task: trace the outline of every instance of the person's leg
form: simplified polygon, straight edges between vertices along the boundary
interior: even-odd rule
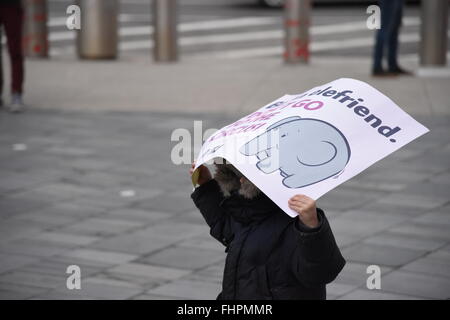
[[[22,111],[23,104],[22,99],[24,72],[24,62],[22,44],[23,16],[23,11],[21,7],[17,6],[13,6],[9,7],[6,6],[4,18],[4,29],[7,37],[7,41],[11,64],[12,77],[11,86],[12,100],[10,108],[13,112]]]
[[[3,106],[3,49],[1,43],[3,36],[3,30],[2,15],[2,11],[0,7],[0,108],[4,107]]]
[[[390,0],[379,0],[379,4],[381,12],[381,28],[377,31],[375,44],[374,48],[373,59],[372,73],[375,75],[383,72],[382,62],[388,36],[389,28],[388,28],[390,23],[392,11],[391,4]]]
[[[399,33],[401,25],[403,10],[403,0],[392,0],[393,10],[392,21],[389,30],[389,38],[387,42],[388,56],[388,67],[389,71],[393,71],[398,69],[398,62],[397,58],[398,52],[398,43]]]

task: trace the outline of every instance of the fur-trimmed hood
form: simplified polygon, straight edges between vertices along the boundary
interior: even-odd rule
[[[238,192],[242,196],[247,199],[252,199],[258,196],[261,191],[241,173],[232,165],[224,161],[223,165],[215,163],[216,170],[214,175],[214,179],[216,180],[219,185],[221,190],[225,197],[229,197],[232,192]]]

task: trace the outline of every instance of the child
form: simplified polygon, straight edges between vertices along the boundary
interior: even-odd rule
[[[296,195],[289,200],[289,207],[298,213],[298,218],[292,218],[286,214],[233,166],[226,164],[215,164],[216,171],[213,179],[207,167],[199,166],[199,185],[191,196],[210,228],[210,234],[225,246],[227,254],[223,276],[222,291],[217,298],[226,300],[237,299],[326,299],[326,285],[335,279],[345,264],[323,211],[315,206],[315,200],[303,195]],[[195,165],[193,164],[190,171],[191,176]]]

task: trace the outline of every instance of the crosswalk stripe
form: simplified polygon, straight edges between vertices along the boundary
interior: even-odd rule
[[[148,14],[119,14],[118,18],[119,22],[128,22],[145,21],[149,21],[150,18]],[[52,27],[64,27],[66,26],[66,22],[69,16],[64,16],[66,17],[50,17],[47,22],[47,26],[51,28]]]
[[[279,19],[271,17],[245,17],[243,18],[227,19],[219,20],[203,21],[184,23],[179,23],[178,28],[179,32],[200,31],[205,30],[228,29],[233,29],[242,27],[259,26],[275,24]],[[119,28],[119,36],[124,36],[151,35],[153,32],[153,27],[150,25],[145,26],[123,27]],[[76,31],[62,31],[60,32],[50,32],[49,37],[49,41],[63,41],[75,39]]]
[[[279,39],[283,37],[283,30],[274,30],[272,31],[242,32],[229,34],[217,34],[211,35],[181,38],[180,45],[186,45],[224,43],[258,40],[262,40]],[[180,32],[220,29],[238,28],[245,26],[258,26],[266,24],[274,24],[274,18],[270,18],[243,18],[223,20],[204,21],[180,24],[179,29]],[[363,22],[352,22],[338,24],[313,26],[311,29],[311,35],[323,35],[335,33],[353,32],[366,29],[366,24]],[[154,32],[152,26],[138,26],[136,27],[127,27],[119,29],[119,36],[123,37],[143,35],[150,35]],[[49,40],[52,42],[75,39],[75,32],[71,31],[67,32],[54,32],[49,34]],[[151,39],[138,41],[123,46],[123,50],[129,50],[147,48],[152,48]],[[404,26],[416,26],[420,24],[420,20],[417,18],[404,19]]]
[[[238,33],[216,34],[203,36],[181,37],[178,43],[182,46],[186,46],[208,44],[219,44],[266,40],[273,40],[282,39],[284,35],[284,30],[274,30],[272,31],[242,32]],[[314,26],[311,29],[311,35],[314,36],[357,31],[366,30],[366,24],[362,22],[353,22],[351,23],[346,23],[330,25]],[[128,41],[120,44],[120,50],[129,50],[146,49],[154,47],[151,39],[145,39],[147,40]],[[420,23],[419,19],[409,19],[404,22],[405,26],[415,26]]]
[[[178,28],[180,32],[198,31],[220,29],[228,29],[253,26],[260,26],[274,24],[278,19],[271,17],[247,17],[243,18],[220,20],[204,21],[179,24]],[[349,32],[366,29],[366,24],[361,21],[329,25],[311,26],[311,34],[315,35],[333,33]],[[124,37],[130,36],[149,35],[153,34],[153,27],[149,25],[147,26],[123,27],[119,29],[119,36]],[[282,37],[282,31],[278,30],[272,31],[265,31],[250,33],[246,36],[240,36],[246,32],[239,33],[236,37],[238,39],[245,39],[237,41],[244,41],[251,40],[252,35],[258,40],[263,39],[263,33],[267,35],[267,39],[274,39]],[[49,35],[49,41],[53,42],[71,40],[75,39],[75,31],[64,31],[62,32],[51,32]],[[420,18],[411,17],[403,20],[404,26],[416,26],[420,24]],[[229,35],[225,35],[223,38],[226,43],[232,41],[226,39],[231,39]],[[205,36],[205,39],[212,39],[215,35]],[[130,45],[131,48],[139,48],[139,45]],[[210,40],[214,43],[219,40]],[[193,39],[188,41],[194,42]]]

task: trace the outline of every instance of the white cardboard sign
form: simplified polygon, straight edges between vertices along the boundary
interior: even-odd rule
[[[298,215],[288,207],[288,199],[297,194],[304,194],[316,200],[327,192],[413,140],[429,131],[401,109],[391,100],[376,89],[365,83],[354,79],[342,78],[295,95],[285,95],[264,106],[258,110],[223,128],[208,138],[203,145],[197,158],[196,167],[218,157],[223,158],[230,162],[283,210],[292,217]]]

